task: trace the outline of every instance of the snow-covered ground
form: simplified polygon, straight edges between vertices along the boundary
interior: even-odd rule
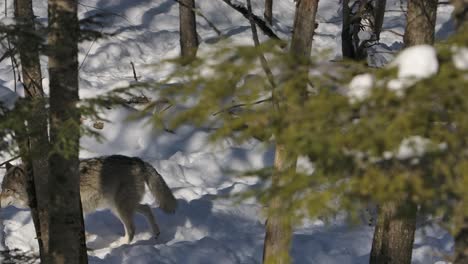
[[[87,215],[86,222],[87,231],[98,236],[87,244],[96,250],[88,252],[90,263],[204,263],[261,263],[265,221],[261,205],[252,199],[238,203],[227,197],[257,183],[258,179],[236,177],[234,172],[272,165],[273,148],[253,140],[239,146],[227,140],[218,144],[208,143],[209,130],[185,126],[172,133],[155,129],[146,124],[149,117],[131,121],[126,118],[136,110],[129,107],[115,107],[103,113],[104,118],[112,121],[99,130],[106,140],[98,143],[94,138],[82,137],[81,157],[120,154],[139,157],[151,163],[163,176],[175,193],[179,206],[174,215],[167,215],[157,208],[157,203],[148,193],[143,200],[152,206],[161,228],[161,236],[155,241],[143,217],[136,216],[137,234],[132,244],[109,249],[109,244],[123,235],[123,227],[113,214],[106,210]],[[80,19],[104,11],[110,15],[104,21],[103,32],[116,34],[107,38],[80,44],[80,96],[87,98],[133,82],[131,62],[135,64],[136,71],[141,80],[160,80],[168,71],[156,71],[151,65],[179,54],[178,4],[173,0],[82,0],[79,7]],[[351,226],[338,217],[328,225],[320,220],[308,220],[295,230],[291,252],[295,263],[368,263],[374,227],[366,225]],[[38,251],[33,225],[28,211],[9,207],[0,211],[0,250],[17,249],[27,252]],[[248,21],[220,0],[197,0],[197,7],[235,44],[253,44]],[[326,50],[329,58],[341,57],[340,39],[341,21],[339,0],[320,1],[318,16],[319,25],[314,41],[314,52]],[[453,240],[447,232],[434,225],[421,225],[417,231],[413,254],[413,263],[443,263],[443,258],[453,250]],[[403,32],[405,23],[399,0],[389,0],[382,37],[382,45],[376,48],[374,61],[385,64],[402,45],[402,39],[393,32]],[[274,29],[284,40],[290,36],[295,8],[293,0],[274,1]],[[216,43],[217,34],[198,16],[197,26],[201,42],[200,55],[211,50]],[[437,37],[445,38],[453,27],[449,20],[451,8],[444,5],[438,10]],[[11,65],[6,61],[0,63],[0,88],[14,89]],[[46,1],[33,1],[35,12],[42,22],[46,21]],[[263,0],[253,0],[254,13],[262,15]],[[48,82],[45,57],[43,59],[44,84],[47,91]],[[12,1],[8,1],[10,17],[13,12]],[[1,178],[5,169],[0,169]],[[23,94],[19,86],[18,93]]]

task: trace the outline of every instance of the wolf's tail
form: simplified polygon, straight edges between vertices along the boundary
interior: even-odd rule
[[[177,201],[174,196],[171,190],[166,183],[160,174],[150,164],[145,162],[145,167],[147,172],[145,175],[145,180],[152,194],[159,202],[160,208],[167,213],[173,214],[177,206]]]

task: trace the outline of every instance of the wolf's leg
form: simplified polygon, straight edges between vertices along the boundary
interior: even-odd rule
[[[133,221],[134,210],[135,209],[130,206],[122,206],[122,203],[121,206],[118,206],[116,212],[119,219],[120,219],[124,226],[125,232],[125,237],[121,239],[123,243],[127,243],[129,244],[133,239],[135,231],[135,229]]]
[[[146,219],[152,230],[154,237],[156,238],[159,236],[160,232],[160,230],[155,218],[154,214],[152,212],[150,207],[146,204],[139,204],[137,207],[136,211],[144,216],[145,216]]]

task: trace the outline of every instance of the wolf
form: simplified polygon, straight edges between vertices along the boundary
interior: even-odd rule
[[[117,246],[126,243],[130,243],[133,239],[135,232],[133,217],[136,212],[145,216],[155,238],[159,237],[160,229],[149,205],[140,203],[145,192],[145,183],[149,188],[150,192],[159,202],[160,207],[165,213],[173,214],[177,206],[177,201],[172,192],[160,174],[148,163],[136,157],[130,157],[119,155],[112,155],[81,160],[79,164],[80,178],[80,193],[83,211],[85,215],[99,209],[109,208],[121,221],[125,230],[125,236],[110,245]],[[1,184],[0,207],[12,205],[19,208],[27,208],[29,200],[26,188],[26,175],[23,166],[13,166],[7,162],[6,167],[7,171]]]

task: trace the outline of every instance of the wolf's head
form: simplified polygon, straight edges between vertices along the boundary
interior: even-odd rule
[[[5,207],[11,205],[20,208],[28,208],[28,196],[26,188],[26,176],[25,172],[23,168],[19,166],[14,166],[8,163],[6,165],[6,173],[4,176],[1,186],[0,203],[0,207]]]

